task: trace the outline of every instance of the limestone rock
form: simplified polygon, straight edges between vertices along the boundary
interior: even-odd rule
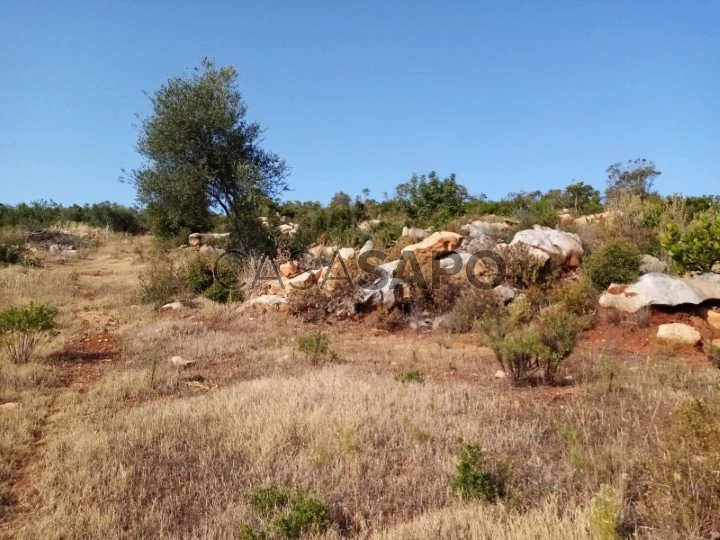
[[[676,277],[658,273],[649,273],[644,275],[635,283],[630,285],[620,284],[612,284],[600,298],[599,303],[601,307],[613,308],[626,312],[633,313],[642,308],[652,305],[676,306],[683,304],[689,304],[698,305],[708,300],[720,300],[720,275],[710,273],[692,276]]]
[[[19,407],[19,403],[17,402],[6,402],[8,403],[0,404],[0,410],[10,410],[15,409]]]
[[[173,356],[169,358],[169,363],[174,367],[178,369],[185,369],[195,364],[196,362],[192,360],[187,360],[179,356]]]
[[[291,278],[296,276],[300,274],[301,270],[298,261],[292,261],[283,263],[279,265],[279,271],[282,276],[287,278]]]
[[[364,245],[360,248],[359,252],[359,256],[374,249],[374,244],[371,240],[367,240]]]
[[[573,268],[579,267],[583,254],[582,242],[577,234],[560,231],[547,227],[536,225],[531,229],[524,230],[516,233],[509,246],[523,244],[531,248],[531,253],[542,259],[551,260],[554,266],[567,266]]]
[[[418,228],[413,228],[403,227],[401,236],[404,237],[409,238],[413,240],[423,240],[431,234],[427,230]]]
[[[720,312],[713,310],[709,308],[702,308],[700,312],[701,316],[707,321],[709,325],[716,329],[720,330]]]
[[[640,274],[655,273],[667,273],[669,269],[667,264],[659,259],[649,254],[642,255],[640,270]]]
[[[210,245],[218,243],[225,241],[230,237],[230,233],[191,233],[188,237],[188,245],[197,247],[205,245]]]
[[[697,344],[701,338],[700,333],[695,329],[687,324],[679,323],[672,323],[660,325],[658,329],[657,338],[662,340],[691,345]]]
[[[366,220],[358,224],[358,228],[363,231],[369,231],[375,226],[380,224],[382,222],[378,219],[369,219],[371,220]]]
[[[605,212],[601,213],[578,217],[572,223],[577,226],[585,226],[594,223],[599,223],[604,221],[609,218],[610,214],[609,212]]]
[[[444,231],[434,233],[418,243],[404,247],[401,252],[403,256],[413,252],[418,261],[426,260],[430,257],[438,258],[457,249],[461,244],[463,240],[462,236],[453,232]]]
[[[163,310],[178,310],[183,308],[183,303],[179,301],[175,301],[164,305],[159,309]]]

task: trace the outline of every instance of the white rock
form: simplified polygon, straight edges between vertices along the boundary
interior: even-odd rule
[[[633,313],[642,308],[652,305],[658,305],[675,306],[683,304],[689,304],[698,305],[707,300],[720,300],[720,275],[711,273],[693,276],[675,277],[658,273],[649,273],[644,275],[635,283],[630,285],[620,284],[612,284],[599,300],[600,307],[614,308],[626,312]]]
[[[373,227],[381,223],[382,222],[378,219],[369,219],[371,220],[366,220],[358,224],[358,228],[363,231],[368,231],[372,229],[372,227]]]
[[[169,362],[172,366],[177,368],[182,369],[186,368],[195,364],[196,362],[191,360],[187,360],[179,356],[173,356],[169,358]]]
[[[8,402],[0,405],[0,410],[10,410],[15,409],[19,407],[19,403],[17,402]]]
[[[513,246],[519,244],[523,244],[531,248],[531,253],[541,259],[546,258],[552,260],[553,265],[575,267],[579,266],[583,255],[582,242],[577,234],[560,231],[547,227],[536,225],[533,228],[517,232],[509,246]]]
[[[184,307],[181,301],[175,301],[164,305],[159,309],[164,310],[178,310]]]
[[[413,228],[403,227],[401,236],[420,241],[428,237],[430,234],[428,230],[417,228]]]
[[[284,304],[288,302],[288,298],[283,295],[262,295],[253,298],[247,301],[248,305],[262,304],[267,305],[271,305]]]
[[[640,274],[655,273],[667,273],[669,269],[667,264],[659,259],[649,254],[642,255],[640,270]]]
[[[663,340],[692,345],[696,344],[700,341],[701,337],[700,333],[695,329],[687,324],[679,323],[672,323],[660,325],[658,329],[657,338]]]
[[[359,255],[361,255],[374,249],[374,244],[371,240],[367,240],[364,244],[360,249],[359,251]]]
[[[502,370],[497,370],[494,375],[496,379],[497,378],[502,379],[507,377],[507,374]]]

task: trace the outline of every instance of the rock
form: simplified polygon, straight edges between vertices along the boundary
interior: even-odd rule
[[[301,270],[298,261],[289,261],[279,265],[279,271],[282,276],[287,278],[291,278],[296,276],[300,274]]]
[[[60,253],[61,256],[66,256],[73,257],[77,256],[78,252],[79,251],[73,248],[69,248],[67,249],[63,249]]]
[[[243,313],[250,311],[257,314],[266,313],[272,311],[279,312],[283,312],[287,310],[288,298],[284,295],[262,295],[250,299],[240,306],[238,311]]]
[[[484,250],[492,250],[496,248],[497,242],[491,235],[478,235],[473,237],[469,240],[465,239],[458,250],[462,252],[473,253]]]
[[[410,297],[410,288],[401,280],[396,278],[392,279],[380,278],[374,282],[361,288],[358,297],[356,304],[356,312],[360,312],[373,310],[382,307],[386,309],[392,309],[397,306]]]
[[[599,300],[599,306],[609,308],[613,308],[626,312],[633,313],[642,308],[652,305],[676,306],[683,304],[691,304],[698,305],[708,300],[720,300],[720,275],[711,273],[692,276],[677,277],[656,273],[649,273],[640,277],[638,281],[632,285],[618,284],[612,284]]]
[[[316,258],[324,258],[328,259],[332,258],[333,253],[339,249],[339,248],[335,246],[313,245],[307,249],[307,252]]]
[[[517,232],[509,245],[523,244],[531,248],[531,253],[541,259],[550,260],[555,267],[565,266],[575,268],[579,266],[583,255],[582,242],[577,234],[560,231],[547,227],[536,225],[531,229]]]
[[[408,319],[408,324],[409,328],[415,331],[428,331],[432,329],[433,325],[433,320],[431,319],[419,317],[412,317]]]
[[[462,236],[456,233],[444,231],[434,233],[418,243],[407,246],[402,249],[401,254],[404,256],[410,253],[414,253],[419,262],[426,260],[430,257],[438,258],[457,249],[461,244],[463,240]]]
[[[59,253],[62,249],[60,245],[56,244],[53,244],[49,246],[49,252],[54,254]]]
[[[720,350],[720,338],[717,338],[712,340],[710,345],[712,349],[717,349],[719,352]]]
[[[668,324],[659,325],[657,336],[658,339],[691,345],[697,344],[701,338],[700,333],[695,329],[687,324],[679,323],[672,323]]]
[[[493,221],[491,222],[487,221],[477,220],[463,226],[460,229],[467,232],[469,238],[479,238],[479,237],[496,235],[510,229],[511,225],[504,221]]]
[[[297,231],[299,229],[299,225],[292,223],[283,223],[278,226],[278,231],[283,235],[289,236],[293,236]]]
[[[342,248],[337,251],[337,252],[339,256],[340,257],[345,261],[347,261],[355,259],[356,254],[354,249],[352,248]]]
[[[378,219],[369,219],[371,220],[366,220],[358,224],[358,228],[363,231],[369,231],[375,226],[380,224],[382,222]]]
[[[560,226],[568,226],[574,223],[574,217],[572,214],[568,213],[561,213],[558,217]]]
[[[701,315],[712,328],[720,330],[720,312],[714,310],[709,308],[701,308],[700,313]]]
[[[188,237],[188,245],[196,247],[205,245],[209,245],[222,242],[228,239],[231,233],[191,233]]]
[[[306,287],[314,283],[317,284],[322,278],[328,267],[324,267],[317,269],[312,269],[302,273],[290,279],[289,282],[290,286],[301,287]]]
[[[169,363],[174,367],[178,369],[185,369],[195,364],[196,362],[191,360],[187,360],[179,356],[173,356],[169,358]]]
[[[493,290],[496,294],[502,301],[505,304],[507,304],[513,300],[518,297],[519,291],[516,289],[503,285],[497,285]]]
[[[442,327],[443,323],[446,319],[446,316],[438,316],[433,319],[432,324],[432,331],[436,331]]]
[[[610,215],[609,211],[601,213],[585,216],[577,217],[573,222],[574,225],[579,226],[585,226],[593,223],[597,223],[605,221]]]
[[[376,268],[376,272],[382,277],[387,276],[391,279],[397,276],[397,271],[401,260],[396,260],[390,262],[379,265]]]
[[[715,263],[714,263],[711,269],[711,272],[718,274],[720,274],[720,261]]]
[[[401,236],[415,240],[423,240],[428,237],[430,233],[426,230],[418,228],[413,228],[403,227]]]
[[[175,301],[164,305],[159,309],[161,310],[178,310],[183,308],[183,303],[179,301]]]
[[[649,254],[642,255],[640,270],[640,274],[655,273],[667,273],[669,269],[667,264],[659,259]]]
[[[494,375],[495,378],[503,379],[507,377],[507,374],[502,370],[497,370]]]
[[[0,410],[10,410],[15,409],[19,407],[19,403],[17,402],[8,402],[0,405]]]
[[[210,254],[219,254],[224,253],[225,250],[209,245],[203,245],[197,250],[201,253]]]
[[[371,240],[367,240],[364,244],[360,249],[359,251],[359,255],[361,255],[374,249],[374,244]]]

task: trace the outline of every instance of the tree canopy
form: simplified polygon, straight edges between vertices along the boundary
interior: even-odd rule
[[[146,164],[131,174],[137,189],[139,202],[147,206],[153,228],[157,233],[172,234],[184,228],[200,230],[210,227],[213,212],[222,212],[227,216],[234,242],[243,248],[251,250],[264,249],[270,244],[269,231],[259,222],[260,208],[287,188],[284,179],[288,171],[286,163],[276,155],[260,148],[262,129],[258,123],[246,120],[247,108],[238,87],[238,73],[232,66],[217,68],[213,62],[206,59],[188,75],[171,78],[151,96],[152,114],[142,119],[137,151],[146,158]]]

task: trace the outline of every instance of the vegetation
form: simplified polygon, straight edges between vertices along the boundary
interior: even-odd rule
[[[665,232],[661,236],[662,247],[673,259],[681,271],[695,271],[708,272],[716,262],[720,262],[720,212],[700,212],[684,231],[678,223],[668,223]]]
[[[171,78],[151,96],[152,114],[142,120],[137,150],[147,161],[145,165],[131,173],[131,179],[137,187],[139,201],[147,206],[151,227],[156,234],[167,235],[187,227],[196,230],[208,230],[212,223],[213,212],[220,212],[226,216],[234,245],[249,253],[255,251],[265,252],[273,244],[271,229],[262,225],[259,219],[270,200],[286,189],[284,178],[288,167],[278,156],[262,149],[259,144],[262,130],[259,124],[246,119],[247,107],[237,87],[238,74],[233,67],[217,68],[212,61],[205,59],[190,75]]]
[[[480,447],[475,444],[465,444],[459,453],[456,471],[451,484],[453,491],[464,499],[478,499],[488,502],[495,502],[501,492],[499,484],[495,478],[488,470]]]
[[[417,370],[411,370],[396,375],[396,380],[404,384],[407,383],[422,383],[424,380],[423,376],[421,372]]]
[[[612,240],[603,245],[584,260],[582,268],[598,289],[603,290],[609,287],[612,283],[625,284],[633,283],[639,276],[641,260],[640,254],[634,246],[628,242]]]
[[[55,310],[43,304],[32,302],[27,305],[7,308],[0,312],[0,344],[11,363],[20,364],[28,362],[49,339],[55,327]]]

